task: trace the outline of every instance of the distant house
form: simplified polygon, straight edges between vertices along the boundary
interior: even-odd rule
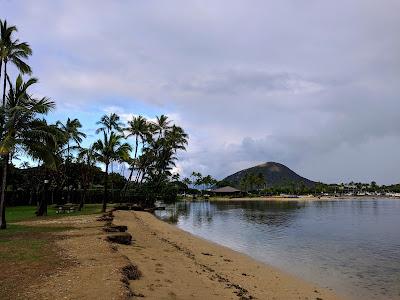
[[[226,186],[224,187],[219,188],[212,190],[211,189],[211,193],[216,194],[214,195],[225,196],[237,196],[241,195],[242,191],[237,189],[230,186]]]

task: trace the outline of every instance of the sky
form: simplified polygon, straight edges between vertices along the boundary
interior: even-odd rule
[[[184,176],[196,171],[221,179],[238,170],[268,161],[281,162],[306,178],[327,183],[357,181],[390,184],[400,182],[400,17],[400,0],[348,0],[326,1],[311,0],[249,1],[226,0],[178,1],[116,1],[0,0],[0,18],[18,26],[18,38],[30,43],[34,52],[29,62],[40,82],[35,89],[35,94],[48,96],[57,102],[57,110],[48,118],[53,121],[71,117],[80,119],[89,137],[87,144],[95,139],[96,122],[104,113],[117,112],[125,120],[138,113],[153,119],[155,115],[166,114],[189,133],[190,139],[187,151],[179,154],[178,170]]]

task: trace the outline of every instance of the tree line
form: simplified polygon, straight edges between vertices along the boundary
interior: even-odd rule
[[[177,159],[177,151],[184,150],[188,142],[188,136],[182,128],[174,124],[164,115],[157,117],[155,121],[148,120],[142,116],[135,116],[125,124],[116,113],[105,114],[97,123],[97,140],[87,148],[81,146],[86,136],[78,119],[72,118],[52,124],[48,123],[45,116],[55,109],[55,102],[46,96],[38,98],[32,95],[31,90],[39,80],[31,76],[32,71],[26,60],[33,54],[29,43],[19,41],[16,37],[17,28],[0,19],[0,83],[2,80],[2,105],[0,109],[0,147],[1,165],[0,228],[6,228],[5,210],[7,185],[10,180],[8,174],[9,170],[15,167],[13,163],[16,159],[28,157],[38,164],[42,180],[36,184],[42,191],[42,197],[38,200],[37,216],[47,214],[47,190],[67,190],[67,201],[70,200],[71,190],[78,177],[79,185],[84,191],[80,204],[80,209],[84,204],[86,193],[98,171],[98,164],[104,167],[102,210],[106,210],[109,191],[110,167],[115,163],[126,165],[129,173],[128,180],[123,180],[124,184],[119,193],[125,195],[133,190],[139,195],[143,205],[149,206],[161,195],[171,193],[173,177],[171,171]],[[12,79],[8,69],[11,64],[19,71],[17,77]]]

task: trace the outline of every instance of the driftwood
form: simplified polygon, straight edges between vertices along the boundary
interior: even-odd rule
[[[129,245],[131,244],[132,238],[131,234],[130,234],[126,232],[120,232],[116,233],[113,233],[107,236],[107,240],[110,242],[115,243]]]

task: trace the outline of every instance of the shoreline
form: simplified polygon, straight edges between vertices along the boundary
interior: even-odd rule
[[[136,264],[143,275],[141,279],[130,282],[131,289],[149,299],[291,299],[342,299],[333,292],[319,287],[269,265],[258,261],[242,253],[193,235],[165,222],[158,219],[153,215],[145,212],[121,211],[115,211],[114,223],[118,225],[128,225],[128,231],[134,238],[133,246],[120,245],[118,250],[130,260]]]
[[[376,196],[340,196],[336,197],[328,196],[323,196],[319,197],[311,196],[288,197],[281,196],[267,196],[263,197],[246,197],[238,198],[216,197],[212,197],[208,199],[201,199],[193,201],[194,200],[181,200],[183,201],[192,202],[211,201],[209,202],[230,201],[272,201],[293,202],[304,202],[327,201],[352,200],[378,200],[387,199],[396,200],[400,200],[400,197]]]

